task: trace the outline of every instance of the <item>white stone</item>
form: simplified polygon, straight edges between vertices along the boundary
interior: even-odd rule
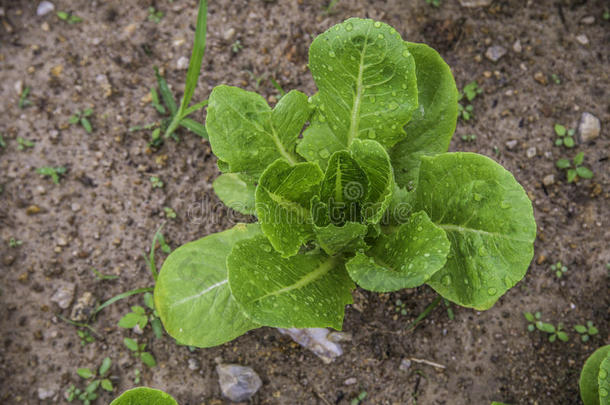
[[[584,16],[580,21],[580,23],[586,25],[590,25],[594,24],[595,21],[595,17],[593,16]]]
[[[37,16],[43,16],[53,11],[55,7],[54,8],[54,4],[48,1],[44,1],[40,2],[37,8]]]
[[[546,176],[545,176],[542,181],[545,186],[549,186],[555,183],[555,178],[554,174],[550,174]]]
[[[585,34],[581,34],[576,36],[576,40],[582,45],[587,45],[589,44],[589,40],[587,36]]]
[[[262,381],[258,375],[252,368],[233,364],[220,364],[216,367],[219,377],[219,383],[223,396],[235,402],[247,401],[259,390],[262,385]]]
[[[182,70],[188,69],[187,68],[189,63],[189,59],[186,57],[183,56],[179,58],[177,62],[177,69]]]
[[[289,335],[291,338],[302,346],[310,350],[321,359],[324,363],[329,364],[344,353],[340,345],[336,343],[337,339],[330,333],[329,329],[323,328],[309,328],[303,329],[291,328],[287,329],[277,328],[280,333]],[[336,341],[330,341],[331,336]]]
[[[513,51],[517,53],[521,53],[522,51],[522,45],[520,41],[521,40],[516,40],[514,44],[513,45]]]
[[[490,5],[491,4],[493,0],[460,0],[460,5],[464,7],[468,7],[472,8],[477,7],[486,7]]]
[[[537,150],[535,146],[534,146],[527,149],[526,154],[527,158],[532,158],[536,156],[537,152]]]
[[[39,387],[37,391],[39,400],[45,400],[50,399],[54,396],[56,392],[54,388],[47,388]]]
[[[507,51],[504,47],[496,45],[489,47],[485,53],[486,58],[493,62],[497,62],[501,58],[507,53]]]
[[[517,146],[518,142],[517,140],[510,140],[505,143],[507,149],[511,150],[515,148]]]
[[[75,290],[75,283],[62,282],[61,283],[50,299],[51,301],[56,303],[61,309],[67,309],[71,304],[74,298]]]
[[[600,135],[601,128],[601,124],[599,119],[591,113],[587,112],[582,112],[581,119],[578,128],[581,142],[585,143],[590,141],[596,138]]]
[[[231,41],[234,37],[236,33],[236,30],[232,27],[223,32],[223,38],[227,41]]]

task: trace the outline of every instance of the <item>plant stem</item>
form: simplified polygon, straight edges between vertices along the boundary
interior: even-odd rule
[[[431,311],[441,302],[442,297],[439,294],[434,300],[434,301],[427,306],[424,310],[407,328],[407,330],[411,330],[415,328],[419,322],[421,322],[424,318],[428,316]]]

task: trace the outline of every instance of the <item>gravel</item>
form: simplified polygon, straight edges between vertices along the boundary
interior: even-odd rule
[[[50,300],[58,305],[62,309],[67,309],[71,304],[74,298],[75,290],[75,284],[67,282],[62,282],[57,289],[53,294],[50,299]]]
[[[486,58],[495,63],[499,61],[507,52],[506,48],[505,48],[501,46],[496,45],[489,47],[485,53]]]
[[[601,125],[600,121],[597,117],[587,111],[582,113],[579,125],[578,130],[580,137],[581,142],[585,143],[591,141],[595,139],[600,135],[601,129]]]
[[[252,368],[233,364],[220,364],[216,367],[219,377],[219,384],[223,395],[230,400],[235,402],[246,401],[252,397],[262,386],[262,382],[259,376]]]

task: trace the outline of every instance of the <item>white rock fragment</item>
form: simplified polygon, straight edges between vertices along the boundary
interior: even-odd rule
[[[352,378],[349,378],[344,381],[344,385],[348,386],[353,385],[355,385],[357,383],[357,379],[354,377],[350,377]]]
[[[601,128],[601,124],[599,119],[591,113],[587,112],[583,112],[581,116],[580,122],[578,128],[579,133],[581,142],[585,143],[595,139],[600,135]]]
[[[183,56],[179,58],[176,65],[178,70],[183,70],[187,69],[189,63],[189,59],[186,57]]]
[[[522,45],[520,41],[521,40],[516,40],[513,45],[513,51],[516,53],[521,53],[523,49],[522,50]]]
[[[504,47],[496,45],[495,45],[488,48],[485,53],[486,58],[495,63],[496,62],[500,60],[507,52],[507,51]]]
[[[591,25],[595,23],[595,17],[593,16],[584,16],[580,21],[581,24],[587,25]]]
[[[236,33],[236,31],[234,28],[230,28],[225,31],[224,30],[223,36],[224,40],[229,41],[231,41],[234,37]]]
[[[576,36],[576,40],[582,45],[587,45],[589,44],[589,40],[587,36],[585,34],[581,34]]]
[[[554,174],[549,174],[544,177],[542,181],[545,186],[549,186],[554,184],[555,182],[555,178]]]
[[[507,149],[512,150],[517,146],[518,142],[517,140],[510,140],[505,143]]]
[[[492,2],[494,0],[460,0],[460,5],[463,7],[475,8],[476,7],[485,7],[489,6]]]
[[[402,359],[402,360],[399,366],[399,369],[403,371],[408,371],[411,366],[412,363],[411,360],[407,359]]]
[[[310,350],[321,359],[324,363],[328,364],[332,362],[338,357],[342,355],[343,351],[340,345],[336,343],[337,339],[336,332],[331,333],[329,329],[323,328],[312,328],[300,329],[292,328],[286,329],[278,328],[278,331],[283,334],[289,335],[291,338],[302,346]],[[334,341],[330,341],[331,337]]]
[[[45,400],[50,399],[55,396],[56,392],[56,389],[51,387],[52,388],[49,388],[39,387],[37,391],[39,400]]]
[[[235,402],[247,401],[250,398],[259,390],[262,385],[262,381],[256,372],[252,368],[233,364],[220,364],[216,367],[219,377],[219,383],[223,396]]]
[[[37,8],[37,16],[43,16],[53,11],[55,7],[54,8],[54,4],[49,1],[44,1],[40,2]]]
[[[532,158],[536,156],[537,152],[537,150],[535,146],[534,146],[527,149],[526,154],[527,158]]]
[[[75,290],[75,283],[62,282],[57,289],[50,298],[51,302],[55,303],[62,309],[67,309],[71,304],[74,298]]]

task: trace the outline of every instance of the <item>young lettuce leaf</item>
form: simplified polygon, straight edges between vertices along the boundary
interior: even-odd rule
[[[421,156],[447,152],[452,137],[456,128],[458,109],[458,93],[454,78],[449,67],[435,50],[426,45],[406,42],[407,47],[414,58],[416,71],[419,107],[414,113],[412,118],[405,128],[406,132],[406,137],[395,145],[390,151],[396,182],[400,187],[411,189],[417,184]]]
[[[353,303],[351,293],[354,285],[346,272],[341,258],[330,256],[318,251],[313,251],[285,258],[275,251],[265,237],[259,236],[236,243],[227,260],[230,288],[235,298],[244,309],[250,318],[259,323],[269,326],[287,328],[333,327],[339,331],[342,327],[345,305]]]
[[[237,224],[231,229],[202,238],[184,245],[172,252],[164,263],[155,286],[154,295],[155,307],[167,332],[181,344],[199,347],[212,347],[234,339],[259,325],[248,318],[233,298],[229,289],[226,260],[236,242],[261,234],[259,224]]]
[[[278,159],[264,171],[256,191],[256,214],[259,219],[263,233],[268,237],[273,247],[285,257],[291,256],[297,253],[303,243],[313,236],[310,202],[313,196],[318,193],[323,174],[316,163],[305,162],[291,165],[283,160]]]
[[[354,140],[360,138],[377,140],[386,147],[391,147],[405,136],[404,127],[417,107],[417,87],[414,61],[405,43],[395,29],[386,24],[367,19],[351,18],[319,35],[312,43],[309,52],[309,65],[319,92],[313,99],[318,111],[312,118],[312,124],[304,134],[296,151],[310,161],[321,161],[322,168],[332,152],[349,147]]]
[[[354,222],[348,222],[341,226],[330,224],[320,227],[314,224],[314,230],[318,244],[327,254],[332,255],[346,251],[353,251],[367,246],[364,240],[369,228],[366,225]]]
[[[213,183],[213,187],[215,192],[222,202],[229,207],[243,214],[252,215],[255,213],[255,194],[256,186],[253,178],[242,173],[225,173],[217,177]]]
[[[266,168],[277,159],[283,159],[290,164],[295,164],[301,159],[294,153],[296,141],[305,123],[311,114],[311,108],[306,95],[294,90],[283,96],[272,111],[264,98],[258,94],[246,91],[236,87],[222,85],[214,88],[209,99],[206,122],[206,127],[213,152],[231,172],[243,172],[257,179]]]
[[[426,213],[422,211],[414,214],[392,234],[380,236],[373,247],[365,253],[359,252],[346,265],[350,277],[361,287],[370,291],[385,292],[415,287],[424,284],[430,277],[444,266],[450,248],[450,244],[443,230],[431,222]]]
[[[146,387],[137,387],[124,392],[117,398],[112,401],[109,405],[178,405],[175,399],[168,394],[160,390]]]
[[[533,256],[533,244],[536,234],[536,227],[532,205],[524,190],[509,171],[485,156],[472,153],[456,152],[423,157],[416,194],[415,209],[426,211],[433,223],[445,231],[451,244],[451,249],[444,267],[434,275],[428,284],[444,297],[460,305],[481,310],[489,309],[501,295],[523,278]]]
[[[597,349],[592,355],[590,355],[586,360],[581,372],[579,383],[580,395],[584,405],[607,405],[610,394],[609,388],[610,384],[610,344]],[[606,389],[606,395],[602,397],[600,393],[601,388]]]

